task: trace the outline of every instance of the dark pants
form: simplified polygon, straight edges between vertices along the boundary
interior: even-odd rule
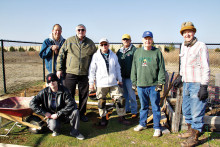
[[[71,131],[73,135],[77,136],[79,132],[79,113],[78,109],[76,109],[69,115],[71,116],[66,117],[62,116],[54,120],[55,119],[48,119],[47,121],[48,127],[51,131],[60,132],[61,128],[61,122],[65,120],[66,120],[66,118],[70,120],[71,130],[69,131]]]
[[[84,115],[86,111],[86,107],[88,98],[88,94],[89,90],[88,92],[89,87],[88,80],[88,75],[78,76],[80,75],[68,74],[70,73],[66,74],[64,86],[65,86],[69,89],[71,93],[73,98],[74,98],[75,94],[76,84],[78,84],[79,101],[79,105],[78,107],[80,114],[80,115]]]

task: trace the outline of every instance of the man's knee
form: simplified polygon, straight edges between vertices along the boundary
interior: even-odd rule
[[[125,106],[125,101],[126,101],[124,97],[118,97],[120,98],[116,99],[115,104],[116,102],[116,106],[117,104],[119,108],[124,108]]]
[[[106,104],[106,99],[102,99],[104,98],[98,100],[98,108],[100,109],[104,109]]]
[[[55,131],[59,130],[61,126],[59,125],[61,125],[59,121],[57,119],[53,120],[55,119],[49,119],[48,122],[48,127],[51,131]]]

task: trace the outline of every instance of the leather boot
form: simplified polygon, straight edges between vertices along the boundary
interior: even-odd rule
[[[188,128],[188,130],[184,133],[178,134],[178,136],[180,139],[184,139],[188,138],[192,136],[192,131],[191,124],[187,124]]]
[[[100,126],[107,126],[108,122],[108,119],[107,121],[106,116],[104,116],[103,118],[102,116],[100,123],[99,122]]]
[[[118,122],[125,125],[131,125],[131,123],[128,119],[127,121],[124,116],[122,116],[118,118]]]
[[[199,135],[199,131],[194,129],[192,129],[192,136],[187,139],[186,141],[181,143],[181,147],[191,147],[195,146],[199,143],[198,139]]]

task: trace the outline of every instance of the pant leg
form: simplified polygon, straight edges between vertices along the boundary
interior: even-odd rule
[[[192,124],[191,108],[191,100],[189,90],[189,83],[185,83],[184,81],[183,86],[183,96],[182,111],[183,115],[185,118],[185,122],[189,124]]]
[[[156,86],[152,86],[148,88],[150,88],[150,95],[149,95],[151,103],[152,108],[153,116],[154,129],[161,129],[160,121],[161,117],[161,113],[159,104],[160,102],[160,92],[156,91],[155,90]]]
[[[145,127],[146,125],[146,121],[148,116],[149,100],[149,88],[145,87],[137,87],[138,94],[140,103],[141,104],[140,113],[140,118],[139,123],[140,125]]]
[[[123,95],[126,101],[125,106],[126,112],[132,111],[131,110],[130,105],[130,101],[129,97],[126,83],[126,79],[123,78],[122,80],[123,84]]]
[[[79,98],[79,109],[80,115],[84,115],[86,112],[87,101],[88,99],[89,91],[88,76],[86,75],[84,76],[78,76],[78,82]]]
[[[109,87],[97,87],[96,95],[98,100],[99,98],[98,102],[99,104],[100,99],[106,99],[106,95],[107,95],[109,91]],[[106,107],[105,107],[102,109],[98,108],[100,117],[102,117],[106,116],[107,112]]]
[[[118,87],[120,86],[112,86],[111,88],[110,86],[110,91],[109,91],[111,98],[115,99],[113,100],[115,101],[119,98],[123,96],[122,90]],[[121,108],[118,107],[118,105],[116,105],[116,111],[119,117],[121,116],[125,116],[126,114],[125,107]]]
[[[75,99],[74,96],[75,98],[75,93],[76,85],[78,82],[77,75],[67,73],[65,77],[65,80],[64,85],[70,92],[73,98]]]
[[[130,102],[131,112],[133,114],[137,114],[137,104],[135,91],[132,89],[132,83],[130,79],[126,79],[125,82],[126,80],[125,85],[126,83],[126,88],[128,92],[128,97]]]
[[[189,89],[190,93],[191,105],[190,109],[191,109],[192,122],[191,125],[192,128],[197,130],[201,132],[202,132],[202,129],[204,124],[203,120],[205,113],[206,104],[206,100],[200,101],[198,96],[198,92],[200,88],[200,83],[190,83]]]
[[[58,117],[58,119],[50,119],[50,117],[47,121],[48,128],[52,131],[59,132],[60,132],[61,126],[61,122]]]
[[[80,122],[79,111],[80,110],[76,109],[74,110],[73,110],[70,116],[69,116],[71,128],[71,133],[76,136],[78,135],[79,131],[79,126]]]

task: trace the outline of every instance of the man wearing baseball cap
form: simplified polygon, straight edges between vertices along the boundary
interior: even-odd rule
[[[139,131],[143,130],[147,128],[146,125],[149,107],[149,99],[150,99],[152,107],[154,128],[155,131],[153,137],[157,137],[161,136],[161,130],[160,121],[161,115],[159,103],[160,101],[160,92],[162,89],[162,85],[165,84],[165,68],[163,56],[160,50],[159,49],[154,47],[153,44],[153,36],[152,32],[148,31],[145,31],[142,36],[143,47],[136,50],[134,54],[133,62],[132,65],[131,76],[132,84],[137,87],[138,94],[141,105],[139,125],[134,128],[134,131]]]
[[[94,83],[95,81],[96,89],[96,94],[98,99],[98,104],[99,114],[101,118],[99,125],[104,126],[108,125],[108,120],[106,117],[107,112],[106,105],[106,97],[109,92],[111,98],[115,100],[114,101],[116,105],[116,110],[119,117],[118,120],[121,123],[125,125],[129,125],[130,121],[126,120],[125,117],[126,114],[125,109],[125,100],[123,96],[122,92],[119,86],[122,86],[122,80],[121,76],[120,67],[116,54],[109,49],[109,42],[106,38],[102,38],[99,42],[100,47],[94,55],[93,55],[89,70],[89,88],[92,92],[94,89]]]
[[[58,136],[61,130],[61,121],[66,119],[70,120],[71,129],[70,131],[70,135],[77,138],[78,139],[83,141],[84,137],[79,131],[79,113],[75,100],[72,98],[70,93],[67,88],[58,83],[58,78],[55,73],[51,73],[47,75],[46,80],[47,78],[47,83],[49,86],[42,90],[31,100],[30,104],[30,108],[36,113],[45,116],[47,119],[48,128],[52,131],[53,131],[52,136]]]
[[[198,144],[198,140],[199,134],[202,130],[204,124],[203,119],[205,114],[206,104],[206,100],[208,97],[208,93],[207,89],[209,81],[210,70],[209,65],[209,58],[208,49],[206,45],[202,42],[198,41],[195,35],[196,31],[197,31],[192,22],[184,22],[181,27],[180,34],[184,37],[184,42],[182,43],[180,57],[181,62],[180,73],[180,77],[174,81],[174,86],[179,87],[183,84],[183,95],[182,112],[185,117],[185,121],[188,127],[188,131],[177,136],[182,139],[187,139],[186,141],[181,143],[181,146],[194,146]]]
[[[126,101],[125,108],[127,113],[131,112],[132,116],[130,117],[135,118],[137,117],[137,104],[135,91],[132,88],[132,83],[130,77],[132,64],[134,52],[136,51],[136,47],[132,44],[131,43],[131,38],[129,34],[124,34],[122,37],[122,39],[123,47],[122,47],[118,50],[116,54],[118,58],[120,66],[121,66],[121,71],[123,86],[123,96],[125,97]]]

